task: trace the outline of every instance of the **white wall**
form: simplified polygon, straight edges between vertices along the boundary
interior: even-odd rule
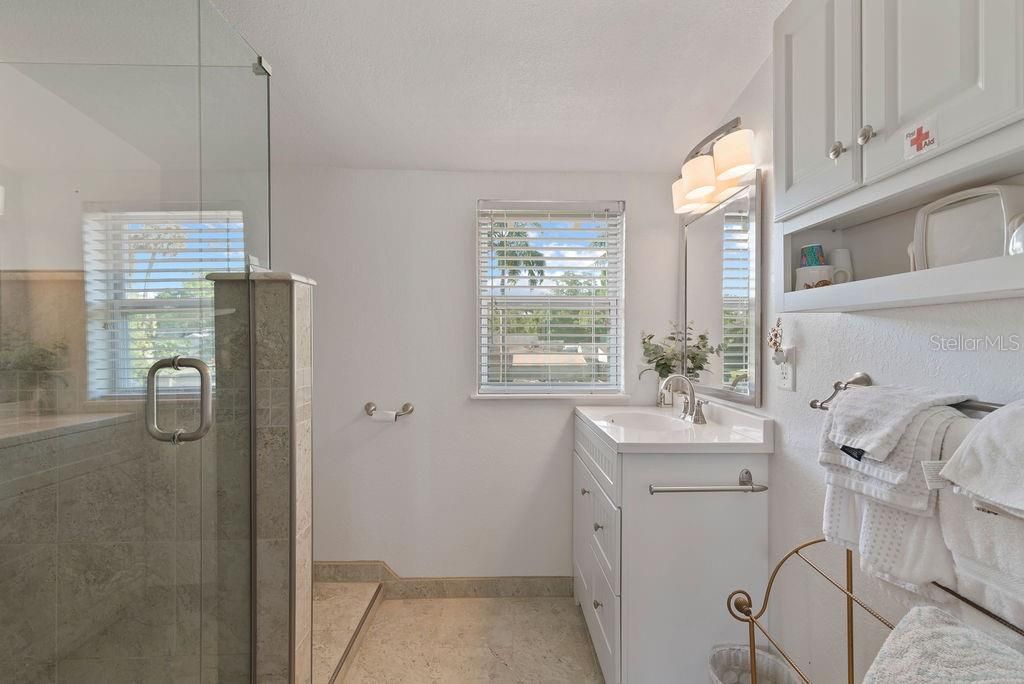
[[[404,576],[571,575],[571,400],[471,400],[475,382],[475,204],[481,198],[563,200],[626,200],[627,237],[626,336],[627,389],[636,403],[653,403],[656,380],[649,373],[638,390],[635,373],[639,362],[641,329],[665,333],[677,310],[678,224],[670,203],[671,175],[535,173],[478,173],[274,168],[273,266],[316,277],[314,330],[315,557],[320,560],[383,559]],[[416,413],[394,425],[370,422],[361,409],[368,400],[388,409],[413,401]]]
[[[772,382],[774,367],[764,354],[766,379],[764,411],[776,419],[776,450],[771,462],[769,501],[771,555],[775,560],[799,542],[820,536],[824,489],[822,472],[816,463],[816,441],[823,414],[808,409],[808,400],[825,395],[834,381],[864,370],[878,383],[900,383],[964,389],[986,400],[1006,402],[1024,396],[1024,352],[943,352],[932,349],[931,336],[1024,335],[1024,302],[1019,299],[849,314],[783,314],[785,343],[797,345],[797,392],[778,391]],[[812,681],[840,681],[845,671],[844,613],[842,597],[798,561],[783,577],[769,609],[771,625],[789,651],[805,666]],[[761,163],[769,170],[771,162],[771,60],[762,67],[724,119],[737,114],[756,131]],[[857,573],[854,586],[889,619],[898,619],[904,614],[910,596]],[[861,612],[857,622],[858,677],[862,676],[888,631]],[[782,260],[771,251],[773,226],[766,220],[769,232],[762,244],[769,245],[767,284]],[[829,558],[831,570],[841,574],[841,550],[832,547],[816,555]],[[767,173],[765,216],[772,216],[771,172]],[[769,297],[766,321],[775,322],[774,301]]]

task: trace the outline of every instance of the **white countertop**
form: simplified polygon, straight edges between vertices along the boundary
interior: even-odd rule
[[[621,453],[772,453],[774,448],[773,421],[768,417],[713,402],[703,407],[708,423],[703,425],[697,425],[677,419],[680,412],[679,407],[662,408],[635,406],[580,406],[575,409],[575,413],[594,428],[598,435]],[[647,427],[625,426],[617,423],[616,419],[629,421],[625,414],[640,414],[639,421],[651,416],[651,423],[664,423],[666,427]]]

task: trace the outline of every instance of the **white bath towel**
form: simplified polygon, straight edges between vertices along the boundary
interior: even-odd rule
[[[826,470],[826,482],[875,499],[895,508],[920,515],[934,515],[936,494],[928,488],[921,462],[938,459],[946,432],[955,419],[963,417],[961,413],[947,406],[936,406],[922,410],[913,418],[893,450],[889,459],[882,463],[862,458],[858,461],[842,451],[831,441],[828,417],[821,433],[819,461]]]
[[[829,410],[834,416],[829,436],[834,444],[864,450],[864,457],[877,461],[886,460],[912,420],[923,410],[929,407],[952,404],[968,399],[970,395],[942,393],[922,388],[891,386],[871,386],[867,387],[855,387],[839,393]]]
[[[966,684],[1024,682],[1024,656],[982,632],[966,625],[945,611],[932,607],[916,607],[908,612],[885,641],[863,680],[863,684],[933,684],[939,682]]]
[[[980,500],[990,502],[1019,517],[1024,517],[1024,400],[1007,405],[985,416],[971,431],[941,471],[941,475]]]
[[[952,553],[955,565],[956,581],[954,588],[963,595],[1017,625],[1024,625],[1024,521],[1011,516],[992,515],[976,510],[971,499],[955,493],[952,489],[945,489],[940,494],[939,517],[945,543]],[[1024,648],[1024,639],[1017,638],[1015,645]]]
[[[939,582],[949,586],[955,581],[953,558],[944,543],[938,516],[922,516],[895,509],[870,498],[833,485],[827,485],[823,522],[823,533],[828,541],[839,544],[858,552],[860,568],[866,573],[905,589],[925,596],[937,601],[945,601],[949,598],[930,582]]]

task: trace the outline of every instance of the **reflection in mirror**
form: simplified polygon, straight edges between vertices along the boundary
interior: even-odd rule
[[[684,240],[683,319],[687,325],[686,373],[695,381],[698,392],[748,404],[760,406],[760,329],[761,323],[759,251],[760,175],[758,171],[750,184],[717,207],[686,226]]]

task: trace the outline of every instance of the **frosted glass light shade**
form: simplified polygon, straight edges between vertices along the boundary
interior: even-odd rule
[[[5,187],[0,184],[0,216],[4,215],[5,207]]]
[[[713,200],[716,204],[726,201],[742,189],[744,186],[739,184],[738,179],[728,179],[719,181],[712,196]]]
[[[753,157],[753,131],[749,129],[741,129],[725,136],[716,142],[713,147],[713,158],[718,180],[727,180],[742,177],[755,168]]]
[[[696,200],[705,197],[714,191],[716,183],[714,158],[710,155],[700,155],[688,161],[683,165],[681,173],[683,184],[683,195],[686,200]]]
[[[700,202],[685,199],[683,178],[679,178],[672,185],[672,191],[673,209],[676,214],[685,214],[691,212],[700,205]]]
[[[687,202],[685,199],[683,189],[683,179],[681,178],[672,183],[672,200],[674,212],[678,214],[686,213],[685,206]]]

